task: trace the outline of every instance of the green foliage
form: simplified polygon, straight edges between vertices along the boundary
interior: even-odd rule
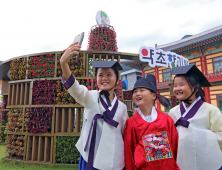
[[[16,162],[18,161],[13,160],[9,162],[4,161],[4,157],[8,155],[5,153],[6,147],[7,145],[0,144],[0,170],[28,170],[32,169],[37,170],[76,170],[79,168],[62,166],[60,167],[47,165],[38,165],[28,164],[24,164],[20,161],[19,161],[20,163]]]
[[[0,130],[0,135],[1,133],[0,139],[0,143],[4,143],[6,139],[6,136],[8,135],[4,134],[5,128],[6,127],[1,127]]]
[[[8,135],[4,134],[4,132],[6,128],[5,127],[1,127],[0,130],[0,143],[4,143],[6,139],[6,136]],[[1,126],[6,126],[6,123],[9,122],[5,119],[2,119],[1,122]]]
[[[10,80],[16,80],[25,79],[27,64],[27,58],[17,58],[19,59],[12,60],[12,62],[10,64]]]
[[[116,33],[113,27],[111,26],[104,26],[98,25],[95,27],[91,28],[91,30],[89,34],[88,45],[87,49],[91,51],[116,51],[118,50],[117,45],[116,37]]]
[[[7,147],[6,153],[8,153],[8,158],[13,159],[18,159],[22,160],[24,152],[24,146],[25,136],[12,135],[8,135],[6,139],[6,143],[8,144]]]
[[[72,73],[75,77],[84,77],[84,70],[83,57],[83,53],[80,53],[77,57],[71,58],[68,64],[70,69]],[[57,76],[60,77],[62,76],[62,71],[60,63],[60,60],[63,54],[64,53],[59,53],[57,57]]]
[[[79,138],[78,136],[58,136],[56,139],[56,163],[69,164],[78,164],[79,162],[79,160],[80,154],[75,146]]]
[[[129,118],[133,116],[134,114],[134,112],[130,111],[128,111]]]
[[[6,123],[9,122],[5,119],[2,119],[1,122],[1,126],[6,126]]]
[[[50,77],[54,77],[55,63],[55,54],[46,54],[44,55],[34,56],[29,58],[28,62],[27,77],[30,78],[41,78]]]

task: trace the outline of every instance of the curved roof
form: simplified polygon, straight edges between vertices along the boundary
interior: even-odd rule
[[[180,39],[184,39],[189,37],[193,35],[185,35],[185,36]]]
[[[162,45],[157,46],[157,49],[161,49],[165,51],[171,51],[182,47],[187,46],[191,44],[200,42],[201,41],[206,40],[211,38],[222,34],[222,25],[219,26],[211,29],[195,35],[190,36],[186,38],[181,38],[183,39],[174,42]]]

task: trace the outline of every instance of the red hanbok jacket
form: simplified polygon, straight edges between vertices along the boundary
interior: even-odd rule
[[[135,115],[128,119],[125,126],[124,135],[125,160],[125,166],[126,170],[180,170],[176,162],[177,155],[178,139],[178,134],[173,120],[168,115],[157,110],[158,115],[155,121],[148,123],[141,117],[136,110]]]

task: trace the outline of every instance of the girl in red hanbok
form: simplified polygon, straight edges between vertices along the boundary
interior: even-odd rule
[[[168,115],[159,111],[153,106],[157,97],[162,105],[166,107],[169,106],[169,101],[164,97],[158,94],[157,95],[156,81],[155,77],[151,74],[147,74],[136,82],[132,91],[133,95],[133,101],[138,107],[133,116],[127,120],[125,127],[124,134],[125,161],[125,166],[126,170],[180,170],[176,162],[178,141],[178,134],[173,121]]]

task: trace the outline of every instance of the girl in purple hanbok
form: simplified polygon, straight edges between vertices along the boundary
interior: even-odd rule
[[[128,118],[126,105],[117,99],[114,89],[119,78],[119,72],[122,68],[120,64],[116,61],[93,61],[92,65],[95,69],[95,74],[98,86],[100,91],[94,90],[89,91],[86,87],[78,83],[69,68],[68,63],[71,58],[80,51],[80,46],[74,43],[67,48],[60,61],[63,73],[62,79],[65,87],[72,97],[80,104],[84,107],[84,111],[83,124],[80,137],[76,145],[77,148],[80,153],[79,170],[98,170],[96,169],[105,170],[121,170],[125,167],[124,152],[124,145],[123,136],[125,123]]]

